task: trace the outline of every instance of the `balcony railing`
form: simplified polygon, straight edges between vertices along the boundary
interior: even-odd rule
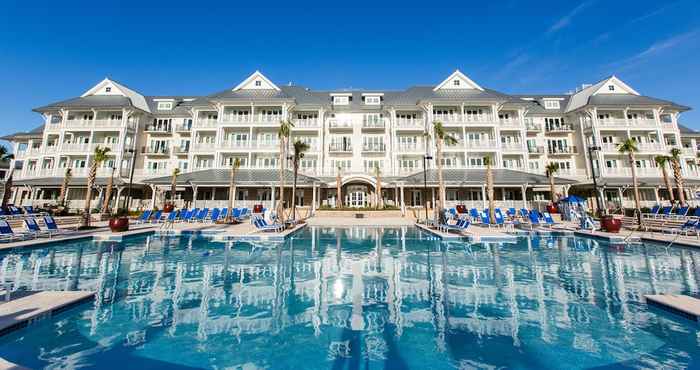
[[[546,132],[571,132],[575,129],[574,128],[572,124],[563,124],[559,125],[546,125],[545,130],[546,128]]]
[[[424,120],[421,118],[396,118],[396,125],[397,129],[423,129],[424,127]]]
[[[335,143],[331,143],[329,146],[329,152],[340,153],[350,153],[354,150],[353,149],[351,144]]]
[[[528,153],[533,154],[544,154],[545,151],[543,146],[528,146]]]
[[[64,152],[79,152],[85,154],[87,154],[91,152],[91,144],[85,143],[63,143],[61,146],[61,151]]]
[[[196,128],[201,128],[205,129],[210,128],[215,128],[217,125],[217,120],[215,119],[197,119],[194,123],[193,127]]]
[[[232,140],[227,140],[219,143],[217,146],[218,149],[247,149],[251,148],[251,143],[254,141]]]
[[[631,177],[632,171],[631,167],[624,167],[620,168],[604,168],[602,172],[603,176],[612,177]],[[660,176],[660,170],[656,168],[635,168],[636,176],[641,177],[656,177]]]
[[[365,129],[384,129],[385,127],[385,122],[383,119],[377,120],[369,120],[365,119],[362,124],[362,128]]]
[[[172,153],[175,155],[186,155],[190,152],[189,147],[173,147],[172,149]]]
[[[385,144],[381,143],[376,143],[374,144],[364,144],[362,150],[364,152],[374,152],[372,153],[381,152],[385,152],[386,149]]]
[[[518,119],[511,118],[509,119],[499,119],[499,123],[503,126],[512,126],[517,127],[521,126],[521,121]]]
[[[501,149],[505,151],[523,151],[524,147],[523,143],[512,143],[514,142],[508,143],[503,143],[502,141],[501,145]]]
[[[568,155],[577,154],[578,152],[576,147],[574,146],[567,146],[565,147],[548,147],[548,151],[547,149],[548,154],[553,155]]]
[[[145,132],[154,133],[170,133],[172,128],[168,125],[146,125],[144,129]]]
[[[300,128],[298,129],[309,128],[319,128],[320,126],[320,120],[318,119],[296,119],[298,120],[293,120],[294,126],[294,128]]]
[[[252,122],[251,115],[249,114],[225,114],[222,119],[222,123],[226,124],[235,123],[250,123]]]
[[[187,132],[191,131],[192,125],[191,123],[182,123],[180,124],[175,124],[175,126],[174,127],[176,132]]]
[[[497,150],[498,148],[498,144],[496,140],[477,140],[479,141],[471,140],[473,141],[468,141],[466,142],[466,146],[467,150],[476,149],[486,149]]]
[[[329,122],[329,128],[334,129],[352,129],[352,122],[350,121],[344,120],[330,119]]]
[[[403,144],[399,143],[396,147],[397,152],[402,153],[413,153],[418,152],[422,153],[425,152],[425,147],[422,143],[412,144]]]
[[[653,151],[657,152],[660,151],[664,151],[664,147],[659,143],[637,143],[637,148],[640,152]],[[604,152],[611,152],[618,153],[619,151],[618,147],[621,144],[617,143],[604,143],[600,146]]]
[[[170,148],[166,147],[143,147],[142,149],[142,153],[148,155],[170,155]]]
[[[140,178],[144,178],[162,176],[172,175],[173,170],[166,168],[145,168],[141,169],[134,170],[134,177]]]
[[[527,131],[534,132],[541,132],[542,130],[542,125],[540,124],[531,123],[527,123],[526,128]]]

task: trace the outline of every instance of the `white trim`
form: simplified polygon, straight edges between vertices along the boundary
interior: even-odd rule
[[[280,91],[280,88],[267,78],[260,72],[256,70],[256,71],[247,78],[233,89],[233,91],[237,91],[243,89],[252,82],[258,78],[264,81],[269,85],[276,91]]]
[[[451,86],[446,86],[451,81],[456,78],[460,78],[458,79],[463,80],[470,86],[466,88],[476,89],[481,91],[485,90],[477,84],[472,80],[460,71],[456,70],[447,78],[433,89],[433,91],[437,91],[444,88],[447,89],[451,88]],[[464,89],[466,87],[460,87],[460,89]]]

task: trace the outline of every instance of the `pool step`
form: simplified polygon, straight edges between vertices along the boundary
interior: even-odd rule
[[[644,295],[647,304],[658,307],[667,311],[677,314],[695,321],[699,321],[700,315],[700,299],[699,299],[685,295],[665,294],[658,295]]]
[[[23,295],[8,302],[0,303],[0,335],[4,335],[15,330],[22,328],[42,319],[49,318],[53,315],[80,303],[90,300],[94,297],[95,292],[83,291],[41,291],[37,292],[19,292],[14,294]]]

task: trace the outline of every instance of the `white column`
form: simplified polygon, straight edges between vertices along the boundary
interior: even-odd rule
[[[621,204],[619,205],[622,207],[623,207],[624,201],[624,195],[621,187],[618,187],[617,189]]]
[[[528,208],[527,206],[526,193],[527,187],[526,185],[522,185],[521,187],[522,193],[522,207],[527,209]]]
[[[155,185],[151,185],[152,195],[151,205],[151,209],[154,209],[156,204],[156,193],[157,188]]]
[[[431,200],[431,208],[435,209],[436,207],[436,201],[435,192],[435,188],[431,188],[431,195],[432,199]]]
[[[400,200],[401,206],[400,204],[402,216],[405,216],[405,205],[404,188],[402,183],[400,186]]]
[[[271,203],[270,208],[273,209],[275,208],[276,201],[275,186],[271,186]]]
[[[197,203],[198,187],[193,185],[192,187],[193,189],[193,194],[192,207],[195,208],[197,207]]]
[[[486,192],[485,185],[483,185],[481,186],[482,194],[482,209],[485,209],[486,207]]]
[[[314,215],[316,210],[317,198],[317,185],[314,183],[312,186],[312,203],[311,214]]]
[[[657,204],[660,204],[659,189],[658,185],[657,187],[654,187],[654,190],[655,200]]]

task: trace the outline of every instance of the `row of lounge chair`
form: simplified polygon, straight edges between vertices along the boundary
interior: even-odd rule
[[[23,206],[22,208],[12,205],[7,205],[4,209],[0,207],[0,219],[6,219],[4,220],[13,219],[23,218],[30,217],[36,217],[43,216],[47,213],[37,211],[31,206]]]
[[[214,207],[210,212],[209,208],[194,208],[190,210],[186,209],[178,210],[171,212],[164,218],[162,209],[157,211],[146,210],[137,218],[136,223],[159,223],[164,222],[168,223],[181,222],[209,222],[213,223],[219,220],[225,220],[228,216],[228,208],[219,209]],[[250,217],[250,212],[248,208],[233,208],[231,212],[231,217],[236,221],[241,222]]]
[[[484,209],[483,211],[479,211],[475,208],[471,208],[468,214],[459,215],[453,207],[449,212],[452,218],[469,218],[470,223],[477,224],[503,226],[517,222],[529,224],[533,226],[552,226],[556,225],[550,213],[546,212],[540,212],[536,210],[528,210],[522,207],[519,211],[514,208],[509,208],[505,213],[499,208],[494,208],[494,215],[495,219],[493,223],[491,222],[488,209]]]
[[[14,231],[7,220],[0,220],[0,242],[9,242],[25,240],[41,237],[52,237],[58,235],[64,235],[73,233],[74,231],[59,228],[55,220],[52,216],[43,216],[45,227],[46,228],[42,229],[36,219],[32,217],[28,217],[23,220],[25,228],[25,231]]]
[[[649,213],[644,213],[641,215],[645,218],[669,218],[671,219],[700,218],[700,207],[695,208],[692,214],[689,214],[690,206],[681,206],[677,207],[671,206],[665,206],[655,205]]]

